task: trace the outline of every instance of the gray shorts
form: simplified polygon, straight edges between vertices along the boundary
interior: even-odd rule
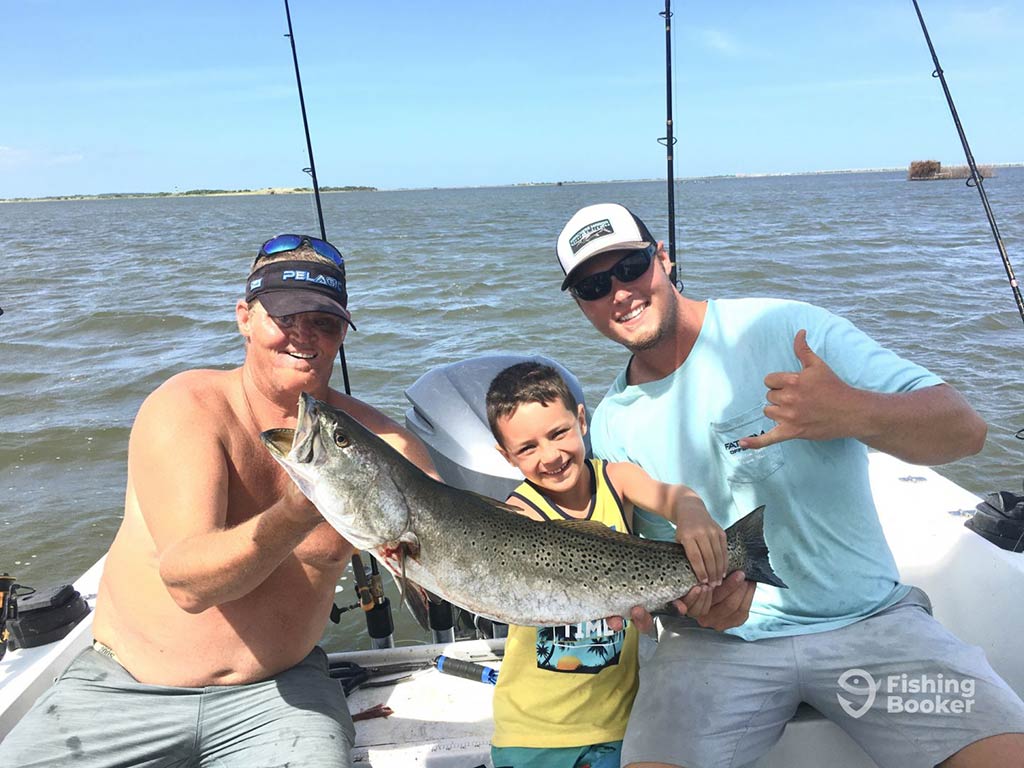
[[[683,621],[672,621],[664,628],[654,656],[641,664],[640,685],[624,740],[623,763],[660,762],[694,768],[745,766],[766,753],[779,738],[801,702],[806,702],[846,731],[881,768],[931,768],[975,740],[1003,733],[1024,733],[1024,703],[993,671],[980,648],[962,643],[931,617],[928,597],[917,588],[888,609],[849,626],[833,631],[749,642]]]
[[[268,768],[288,765],[319,768],[349,767],[354,728],[340,683],[328,676],[326,654],[317,647],[299,664],[266,681],[244,685],[185,688],[139,684],[118,662],[90,648],[82,652],[0,745],[0,765],[44,768],[143,765],[153,768]]]

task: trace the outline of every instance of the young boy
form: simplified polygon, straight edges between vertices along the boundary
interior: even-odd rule
[[[486,399],[489,423],[500,453],[527,478],[507,499],[526,516],[539,521],[596,521],[618,531],[631,532],[634,504],[675,522],[678,537],[698,577],[711,588],[724,580],[727,557],[724,532],[711,518],[700,498],[687,487],[656,482],[635,464],[586,459],[583,437],[587,429],[585,410],[553,367],[530,361],[505,368],[492,380]],[[494,697],[494,733],[491,758],[496,768],[619,768],[621,744],[638,681],[636,628],[627,623],[622,630],[611,630],[604,618],[575,625],[548,627],[509,627],[505,653]]]

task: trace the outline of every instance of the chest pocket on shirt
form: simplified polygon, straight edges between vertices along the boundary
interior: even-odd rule
[[[753,483],[763,480],[778,470],[784,464],[781,444],[776,444],[759,449],[742,449],[738,442],[741,438],[759,435],[773,428],[776,423],[764,415],[763,410],[767,403],[762,403],[724,421],[711,423],[711,428],[715,436],[719,458],[727,472],[727,478],[730,483]]]

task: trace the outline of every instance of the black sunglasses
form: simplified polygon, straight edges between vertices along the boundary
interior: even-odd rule
[[[591,301],[603,298],[611,292],[613,275],[620,283],[631,283],[647,272],[652,262],[656,247],[652,245],[644,249],[636,250],[628,253],[607,270],[595,273],[580,279],[570,286],[568,290],[577,298],[584,301]]]
[[[303,245],[308,245],[319,255],[332,261],[339,266],[344,266],[344,259],[340,251],[330,243],[324,240],[303,235],[289,234],[282,234],[268,240],[261,247],[253,265],[262,258],[298,249]]]

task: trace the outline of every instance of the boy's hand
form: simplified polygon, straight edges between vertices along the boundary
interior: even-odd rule
[[[725,578],[728,560],[726,534],[710,515],[701,499],[695,493],[683,497],[678,501],[675,509],[676,539],[683,547],[694,573],[700,584],[716,587],[720,586]],[[691,591],[684,602],[690,607],[692,616],[693,602],[700,598]]]

